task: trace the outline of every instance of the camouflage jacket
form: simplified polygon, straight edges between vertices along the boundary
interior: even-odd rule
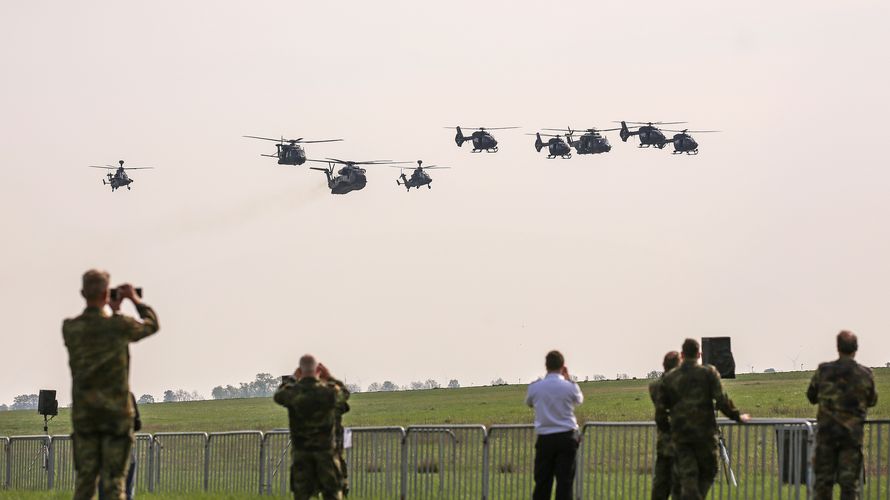
[[[342,423],[343,415],[351,410],[348,401],[350,393],[343,382],[335,379],[330,379],[327,384],[334,386],[339,390],[335,409],[335,445],[338,452],[342,454],[344,446],[344,429]]]
[[[134,423],[135,409],[130,396],[129,379],[129,343],[137,341],[156,333],[159,329],[158,318],[152,308],[144,304],[139,304],[137,310],[143,322],[127,316],[117,314],[108,316],[100,308],[89,307],[78,317],[64,320],[62,330],[64,341],[68,351],[73,384],[72,389],[72,422],[75,432],[90,433],[124,434],[130,432]]]
[[[854,443],[861,445],[863,437],[863,423],[866,417],[867,408],[875,406],[877,402],[877,395],[872,373],[870,369],[857,363],[851,356],[841,356],[838,360],[820,364],[812,379],[807,391],[807,397],[812,404],[818,404],[817,421],[819,434],[828,433],[842,439],[852,439]]]
[[[723,389],[719,373],[712,365],[698,365],[696,360],[684,360],[679,366],[664,375],[656,409],[656,422],[661,432],[670,432],[672,443],[716,443],[717,428],[715,414],[715,406],[730,419],[740,421],[740,413]]]
[[[656,452],[660,455],[669,455],[670,436],[669,432],[663,431],[659,428],[657,430]],[[650,383],[648,388],[651,400],[656,407],[657,408],[664,377],[663,375]]]
[[[273,396],[274,401],[288,410],[289,425],[294,453],[301,451],[333,451],[335,447],[335,435],[337,406],[341,396],[341,391],[338,385],[332,382],[326,383],[311,377],[305,377],[297,381],[291,379],[284,381]]]

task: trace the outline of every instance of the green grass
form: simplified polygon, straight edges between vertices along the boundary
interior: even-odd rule
[[[176,500],[180,499],[203,500],[267,500],[273,497],[256,495],[247,495],[242,493],[232,494],[206,494],[200,493],[156,494],[139,491],[135,497],[141,500]],[[6,491],[0,490],[0,499],[17,500],[70,500],[72,493],[69,491],[49,492],[45,491]]]
[[[523,404],[526,388],[523,384],[497,387],[479,387],[384,393],[361,393],[353,395],[350,401],[353,410],[344,417],[347,426],[405,426],[413,424],[498,424],[529,423],[533,422],[533,412]],[[267,398],[154,404],[140,406],[145,432],[268,430],[287,427],[286,412]],[[761,418],[799,418],[815,416],[815,408],[808,403],[804,394],[812,372],[792,372],[788,373],[740,375],[738,379],[725,381],[725,388],[741,410]],[[578,421],[640,421],[652,419],[653,409],[647,393],[648,380],[628,380],[581,383],[586,402],[577,410]],[[0,412],[0,436],[42,434],[42,419],[33,411]],[[881,368],[874,371],[879,395],[879,405],[870,411],[870,418],[890,418],[890,369]],[[67,409],[61,409],[58,417],[50,423],[50,434],[70,434],[70,417]]]

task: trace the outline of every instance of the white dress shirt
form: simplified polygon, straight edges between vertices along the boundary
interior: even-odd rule
[[[539,435],[544,435],[577,430],[578,426],[574,411],[574,407],[583,403],[583,395],[578,385],[574,382],[565,379],[560,373],[548,373],[545,377],[534,382],[529,385],[526,399],[526,404],[535,409],[535,432]]]

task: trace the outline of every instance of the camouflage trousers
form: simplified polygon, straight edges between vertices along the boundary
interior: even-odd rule
[[[715,479],[718,469],[717,443],[711,440],[701,443],[674,443],[674,464],[675,478],[680,488],[680,500],[701,500],[706,497]]]
[[[344,497],[348,495],[349,491],[348,474],[347,465],[342,448],[338,452],[339,469],[340,477],[340,487]]]
[[[337,452],[332,451],[294,451],[293,456],[293,463],[291,467],[291,486],[295,500],[310,500],[320,492],[324,500],[342,500],[340,463]]]
[[[815,475],[814,496],[815,500],[831,500],[835,482],[839,483],[841,490],[841,500],[855,500],[860,498],[860,484],[859,480],[863,465],[863,455],[861,446],[848,439],[839,439],[828,436],[824,437],[817,433],[817,442],[814,459],[814,471]]]
[[[76,431],[72,434],[73,455],[75,474],[75,483],[74,500],[91,500],[96,492],[97,480],[101,477],[103,499],[122,500],[126,498],[125,483],[131,451],[134,443],[134,437],[132,433],[120,435],[114,435],[94,433],[80,433]]]
[[[673,499],[680,499],[680,490],[679,485],[673,476],[674,472],[674,456],[658,453],[655,461],[651,500],[667,500],[673,492]]]

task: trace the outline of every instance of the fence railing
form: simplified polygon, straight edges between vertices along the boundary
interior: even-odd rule
[[[534,483],[534,428],[530,425],[446,425],[434,426],[347,428],[345,455],[352,499],[501,499],[530,498]],[[284,429],[266,432],[178,433],[137,434],[134,449],[137,490],[176,493],[199,491],[289,496],[291,465],[289,433]],[[807,499],[811,491],[815,425],[804,419],[759,420],[743,425],[720,421],[734,477],[730,480],[723,469],[719,472],[709,499]],[[582,425],[575,486],[576,499],[642,499],[651,496],[656,432],[653,422],[592,422]],[[71,490],[74,484],[73,443],[69,436],[0,437],[0,488],[26,490]],[[890,419],[866,423],[864,449],[863,498],[890,499]]]

